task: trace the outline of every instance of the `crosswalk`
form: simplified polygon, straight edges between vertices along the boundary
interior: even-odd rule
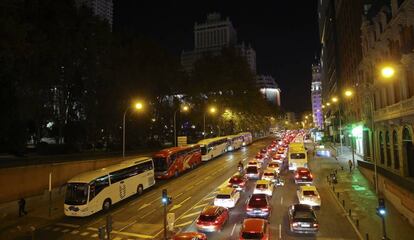
[[[80,236],[81,238],[88,239],[98,239],[98,229],[94,228],[88,228],[82,229],[79,225],[75,225],[63,223],[56,223],[56,224],[48,226],[44,228],[45,231],[49,231],[57,233],[59,232],[64,234],[68,234],[72,236]],[[138,238],[127,237],[115,236],[110,239],[115,240],[132,240],[143,239],[145,238],[136,237]],[[114,232],[110,234],[114,235]]]

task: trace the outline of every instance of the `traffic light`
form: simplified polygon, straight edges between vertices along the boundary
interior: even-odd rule
[[[163,189],[162,192],[162,201],[163,205],[167,205],[171,204],[172,200],[172,198],[168,196],[167,189]]]
[[[378,201],[378,206],[376,210],[377,210],[377,215],[381,216],[379,217],[384,217],[386,215],[386,211],[385,202],[384,198],[379,198]]]

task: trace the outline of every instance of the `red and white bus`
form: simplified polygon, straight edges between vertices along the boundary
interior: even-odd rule
[[[186,146],[175,147],[164,149],[154,154],[153,159],[156,179],[166,179],[170,178],[174,176],[176,177],[185,170],[194,168],[201,163],[201,150],[199,145],[190,145]]]

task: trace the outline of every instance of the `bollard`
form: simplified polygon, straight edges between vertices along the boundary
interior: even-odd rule
[[[365,237],[366,235],[366,240],[369,240],[369,234],[367,232],[366,234]]]
[[[359,230],[359,219],[356,219],[356,226]]]
[[[337,192],[337,198],[339,198],[339,194],[341,193]]]
[[[349,216],[350,218],[352,214],[352,213],[351,209],[350,208],[348,212]]]
[[[342,204],[345,209],[345,200],[342,200]]]

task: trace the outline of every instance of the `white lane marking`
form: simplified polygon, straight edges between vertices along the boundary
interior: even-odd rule
[[[184,194],[183,192],[178,194],[173,198],[175,199]]]
[[[122,238],[120,237],[116,237],[111,240],[122,240]]]
[[[181,227],[189,225],[194,221],[189,221],[187,222],[186,222],[182,224],[175,225],[175,227]]]
[[[282,231],[281,224],[279,224],[279,239],[281,240],[282,238]]]
[[[195,212],[182,216],[182,218],[186,218],[196,215],[200,214],[200,211],[196,211],[198,212]]]
[[[141,207],[138,208],[138,211],[147,207],[151,205],[151,204],[144,203]]]
[[[57,227],[52,230],[55,231],[55,232],[60,230],[62,228],[59,227]]]
[[[57,223],[54,225],[58,226],[67,227],[74,228],[78,228],[81,226],[79,225],[72,224],[62,223]]]
[[[186,189],[189,190],[195,187],[194,186],[194,185],[191,186]]]
[[[149,204],[152,204],[153,202],[161,200],[161,196],[157,198],[150,202]]]
[[[91,235],[92,238],[94,238],[98,237],[98,234],[94,233],[96,234]]]
[[[89,232],[84,232],[79,235],[83,236],[89,235]]]
[[[154,208],[153,210],[152,210],[144,215],[143,215],[139,218],[142,219],[149,215],[150,214],[156,211],[155,210]]]
[[[204,198],[203,202],[204,201],[210,200],[215,198],[215,196],[210,196],[212,197]]]
[[[244,160],[242,161],[246,161],[248,158],[248,157],[246,157],[242,159]]]
[[[68,229],[65,229],[61,232],[64,233],[71,231]]]
[[[205,204],[201,204],[193,207],[193,209],[195,209],[207,206],[208,205],[210,204],[207,203]]]
[[[283,196],[281,196],[281,205],[283,205]]]
[[[246,205],[249,201],[249,199],[246,199],[245,203]]]
[[[80,232],[77,230],[75,230],[70,233],[74,235]]]
[[[136,223],[138,221],[136,220],[135,220],[130,223],[126,225],[117,231],[121,231],[120,232],[127,228],[128,227]]]
[[[231,235],[232,237],[235,230],[236,224],[234,224],[234,225],[231,232]]]
[[[112,231],[111,233],[122,235],[129,237],[134,237],[148,239],[153,239],[157,236],[153,236],[142,234],[133,233],[127,232],[121,232],[113,230]],[[98,231],[98,229],[96,228],[90,227],[86,228],[91,231]]]
[[[180,203],[173,206],[169,211],[172,211],[179,208],[187,201],[191,199],[191,197],[189,197],[187,198]]]

